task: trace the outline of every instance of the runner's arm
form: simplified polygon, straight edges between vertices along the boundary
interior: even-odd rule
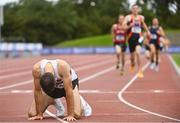
[[[41,105],[42,106],[43,101],[43,97],[40,84],[40,75],[39,66],[36,64],[34,67],[32,72],[34,81],[34,95],[36,106],[37,116],[42,116],[43,114],[42,109]]]
[[[113,24],[111,28],[111,34],[113,38],[114,36],[114,32],[115,24]]]
[[[68,121],[72,121],[76,120],[74,117],[74,104],[73,89],[72,84],[70,71],[70,67],[67,63],[63,61],[59,67],[59,68],[61,71],[60,76],[62,77],[65,91],[66,95],[67,110],[68,116],[64,118],[64,119]]]
[[[129,19],[130,18],[130,15],[127,15],[124,20],[124,22],[123,22],[123,27],[125,28],[125,30],[127,30],[130,29],[133,26],[133,23],[129,23],[130,22],[130,19]],[[129,23],[129,24],[128,24]]]
[[[165,37],[165,33],[162,27],[159,27],[159,32],[161,36]]]

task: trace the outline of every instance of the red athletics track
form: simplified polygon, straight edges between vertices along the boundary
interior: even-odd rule
[[[126,68],[126,72],[125,76],[121,77],[116,69],[114,65],[116,60],[114,55],[73,55],[51,56],[36,57],[32,58],[10,59],[0,61],[0,122],[63,122],[60,118],[49,116],[53,113],[55,113],[54,108],[51,106],[45,114],[45,120],[39,121],[27,121],[27,111],[28,107],[31,103],[33,96],[32,88],[33,88],[31,72],[32,65],[40,60],[40,59],[47,58],[51,59],[56,58],[60,58],[68,61],[77,72],[79,76],[80,80],[80,92],[88,101],[91,105],[93,109],[93,113],[91,117],[83,117],[77,122],[148,122],[161,122],[165,123],[176,122],[180,122],[180,75],[179,77],[166,54],[163,54],[161,57],[160,72],[156,72],[149,69],[146,58],[142,58],[142,62],[144,67],[145,73],[145,77],[139,80],[136,75],[137,70],[133,73],[129,73],[129,57],[127,57]]]

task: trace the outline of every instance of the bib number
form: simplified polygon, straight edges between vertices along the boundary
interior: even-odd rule
[[[155,34],[150,35],[153,36],[151,38],[155,40],[157,39],[157,35]]]
[[[123,35],[117,35],[116,38],[117,41],[124,41],[125,39]]]
[[[55,88],[61,89],[64,88],[63,81],[61,80],[57,80],[55,84]]]
[[[132,26],[131,32],[136,33],[141,33],[141,28],[138,26],[134,26],[133,28]]]

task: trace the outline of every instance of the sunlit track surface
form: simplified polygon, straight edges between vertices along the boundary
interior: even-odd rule
[[[30,105],[33,98],[33,88],[31,71],[33,64],[44,58],[51,59],[56,59],[60,58],[65,60],[70,63],[73,68],[77,71],[80,81],[80,92],[88,101],[91,105],[93,109],[93,113],[91,117],[83,117],[77,122],[129,122],[133,123],[138,122],[158,122],[156,123],[165,122],[178,122],[180,118],[180,78],[173,67],[169,59],[166,54],[161,55],[160,71],[157,72],[150,70],[148,66],[146,68],[147,60],[142,56],[142,63],[144,67],[144,71],[145,77],[141,79],[136,78],[137,69],[132,73],[129,72],[129,56],[126,57],[125,75],[121,77],[119,71],[115,69],[116,57],[113,55],[72,55],[46,56],[30,58],[12,59],[5,59],[0,61],[0,122],[34,122],[27,120],[27,110]],[[45,120],[41,121],[34,121],[37,122],[62,122],[58,120],[61,118],[52,117],[46,111],[45,116]],[[51,113],[55,113],[54,107],[50,106],[47,110]],[[63,103],[65,104],[64,98]]]

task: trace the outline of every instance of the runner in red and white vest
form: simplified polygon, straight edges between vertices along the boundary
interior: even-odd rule
[[[127,48],[126,43],[126,29],[123,25],[124,20],[124,16],[123,15],[119,15],[118,19],[118,23],[114,24],[113,25],[111,29],[111,33],[113,37],[113,44],[115,48],[116,52],[117,59],[117,63],[116,68],[118,69],[120,66],[120,72],[122,76],[124,73],[125,56],[126,46]]]
[[[150,33],[146,24],[144,21],[144,16],[140,15],[139,13],[139,9],[138,5],[133,5],[131,11],[132,13],[126,16],[125,18],[124,25],[126,25],[128,29],[127,33],[128,37],[129,51],[130,49],[131,57],[131,65],[130,70],[133,71],[134,71],[135,63],[135,56],[137,60],[138,70],[138,77],[141,78],[144,76],[142,70],[142,68],[140,58],[141,46],[143,41],[142,32],[142,28],[144,28],[149,36],[150,34]]]

